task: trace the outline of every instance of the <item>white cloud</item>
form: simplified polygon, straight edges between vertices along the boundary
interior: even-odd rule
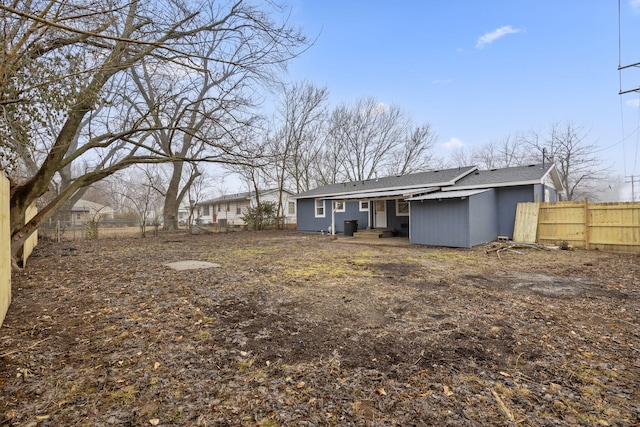
[[[464,143],[460,140],[458,138],[452,137],[451,139],[446,142],[442,144],[444,149],[450,151],[455,149],[464,147]]]
[[[640,11],[640,0],[629,0],[629,6],[633,9],[637,11]]]
[[[487,33],[479,38],[476,44],[476,48],[482,48],[486,45],[492,43],[497,40],[507,35],[519,33],[523,31],[522,29],[514,28],[511,26],[504,26],[491,32]],[[636,1],[640,0],[633,0]]]
[[[630,107],[636,108],[640,107],[640,99],[631,99],[633,100],[629,100],[625,101],[625,104]]]

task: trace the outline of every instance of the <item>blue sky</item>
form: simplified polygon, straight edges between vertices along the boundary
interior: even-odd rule
[[[445,158],[452,147],[473,148],[531,128],[548,129],[552,123],[570,121],[589,130],[588,140],[601,147],[600,155],[619,177],[636,175],[640,184],[640,160],[638,127],[640,123],[640,93],[619,96],[620,76],[618,66],[640,61],[640,0],[621,0],[621,51],[619,47],[618,2],[601,0],[409,1],[285,0],[291,11],[290,22],[302,27],[310,38],[317,36],[316,44],[289,66],[290,80],[306,80],[329,89],[331,105],[371,96],[384,103],[397,105],[411,114],[417,124],[429,122],[438,135],[438,153]],[[640,87],[640,69],[631,69],[622,74],[623,90]]]

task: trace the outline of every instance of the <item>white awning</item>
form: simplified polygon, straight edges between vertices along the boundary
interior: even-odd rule
[[[439,189],[438,187],[426,187],[424,188],[405,189],[397,190],[391,190],[375,192],[366,192],[345,194],[329,197],[324,197],[321,199],[330,200],[362,199],[398,198],[404,198],[435,191]]]
[[[450,191],[443,192],[441,191],[437,192],[419,196],[406,199],[409,201],[436,200],[441,199],[446,199],[467,197],[489,191],[488,189],[482,189],[480,190],[472,190]]]

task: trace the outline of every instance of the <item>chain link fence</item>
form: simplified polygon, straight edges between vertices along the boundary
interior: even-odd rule
[[[90,240],[114,238],[135,237],[140,237],[157,235],[161,227],[161,224],[148,224],[143,228],[139,222],[135,221],[119,221],[115,220],[95,221],[80,222],[76,221],[62,221],[58,220],[49,222],[41,226],[38,230],[40,239],[44,239],[56,242]]]

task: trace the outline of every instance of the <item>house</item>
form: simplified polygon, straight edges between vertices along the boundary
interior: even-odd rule
[[[195,219],[202,224],[217,224],[223,227],[230,226],[243,226],[245,223],[242,218],[246,214],[249,207],[255,207],[257,203],[254,191],[226,195],[196,204]],[[296,220],[296,200],[291,198],[292,193],[285,190],[281,193],[283,197],[282,204],[284,210],[285,224],[294,224]],[[274,203],[277,208],[280,192],[278,189],[261,190],[259,193],[261,203],[269,202]]]
[[[65,221],[69,221],[71,223],[80,224],[92,221],[108,220],[114,218],[114,209],[108,206],[105,206],[98,203],[82,199],[79,199],[72,207],[69,211],[60,211],[61,216],[66,217]]]
[[[470,247],[493,240],[500,236],[512,238],[517,202],[557,201],[562,185],[555,165],[531,165],[483,171],[474,166],[457,168],[329,185],[321,187],[296,195],[298,212],[297,229],[301,231],[329,231],[351,234],[351,230],[378,229],[409,238],[412,244],[419,244],[454,247]]]

